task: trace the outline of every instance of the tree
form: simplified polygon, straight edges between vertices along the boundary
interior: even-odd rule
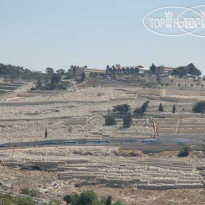
[[[71,195],[65,195],[63,198],[63,199],[66,203],[66,205],[69,205],[71,203],[72,199]]]
[[[111,204],[112,197],[110,196],[109,195],[107,199],[104,198],[100,199],[99,200],[95,192],[91,191],[85,191],[80,194],[74,193],[73,194],[64,196],[63,200],[66,202],[66,205],[70,205],[68,204],[75,205],[111,205],[112,203]],[[116,202],[115,205],[122,205],[122,203],[118,202]]]
[[[98,200],[97,199],[97,197],[95,193],[96,192],[90,191],[86,191],[82,193],[81,193],[76,205],[92,205],[94,201]]]
[[[77,205],[80,195],[76,193],[72,193],[74,194],[71,194],[71,199],[72,197],[71,201],[71,205]]]
[[[174,69],[171,74],[177,76],[182,77],[188,75],[188,74],[193,75],[197,75],[197,76],[201,75],[201,71],[197,68],[193,65],[195,64],[190,63],[189,65],[185,66],[181,66],[177,68]]]
[[[61,79],[61,76],[57,74],[53,74],[52,78],[51,79],[51,83],[47,85],[48,88],[46,89],[50,89],[53,90],[57,88],[59,83]]]
[[[187,157],[189,155],[190,149],[188,146],[185,146],[178,154],[177,156],[180,157]]]
[[[113,197],[109,196],[108,197],[106,200],[106,205],[112,205],[112,198]]]
[[[51,79],[51,83],[54,84],[58,84],[60,82],[61,78],[61,76],[57,74],[53,74],[53,75]]]
[[[109,73],[110,71],[109,65],[107,65],[106,68],[106,73]]]
[[[129,128],[131,126],[132,120],[132,116],[130,112],[126,114],[123,119],[123,127],[125,128]]]
[[[111,114],[109,114],[103,118],[105,118],[105,125],[107,126],[111,126],[116,124],[116,122],[115,117]]]
[[[146,103],[142,103],[144,104],[140,107],[142,108],[137,108],[134,110],[134,114],[138,117],[142,117],[146,111],[149,103],[149,101],[144,102]]]
[[[191,63],[187,66],[188,68],[188,74],[200,76],[198,75],[201,75],[201,71],[194,66],[195,65]]]
[[[65,72],[65,70],[64,69],[60,69],[55,72],[59,75],[63,75]]]
[[[39,79],[36,86],[36,89],[41,89],[42,88],[42,84],[41,79]]]
[[[81,77],[81,82],[83,82],[85,78],[85,74],[86,73],[82,72]]]
[[[18,66],[10,65],[0,64],[0,74],[7,78],[14,79],[19,79],[19,78],[23,79],[32,80],[42,78],[42,79],[45,78],[45,79],[48,78],[47,74],[39,72],[40,71],[32,71],[26,68],[20,67],[22,66]]]
[[[136,74],[139,74],[139,68],[137,66],[134,70],[135,75]]]
[[[146,101],[145,104],[144,102],[141,108],[143,112],[146,112],[149,102],[150,101]]]
[[[48,134],[47,127],[45,130],[45,139],[47,139]]]
[[[159,108],[158,106],[158,111],[161,112],[163,112],[163,106],[160,102]]]
[[[193,110],[194,113],[205,113],[205,101],[201,101],[199,102],[198,102],[194,105]]]
[[[150,67],[150,71],[153,73],[157,72],[156,71],[156,67],[155,64],[152,64]]]
[[[112,205],[123,205],[121,202],[117,201],[117,202]]]
[[[172,113],[175,113],[176,112],[176,108],[175,103],[172,108]]]
[[[47,68],[46,69],[46,73],[50,76],[52,76],[54,73],[54,69],[49,67]]]
[[[130,109],[130,106],[127,104],[121,104],[123,105],[118,105],[114,106],[113,111],[115,112],[119,112],[121,114],[127,114]]]
[[[138,117],[142,117],[144,114],[144,113],[141,108],[137,108],[134,110],[134,114]]]

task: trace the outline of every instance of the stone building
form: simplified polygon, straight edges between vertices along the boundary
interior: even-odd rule
[[[83,72],[84,73],[85,73],[86,76],[89,76],[91,72],[92,73],[96,73],[99,74],[104,73],[107,71],[100,69],[95,69],[87,68],[87,66],[82,67],[76,66],[71,66],[70,70],[70,74],[73,76],[81,76]]]
[[[110,68],[108,69],[113,72],[123,73],[127,73],[125,72],[130,73],[136,73],[143,74],[149,71],[149,68],[143,68],[145,67],[138,65],[140,66],[120,66],[120,64],[115,64],[117,65]]]
[[[173,68],[169,67],[161,66],[160,66],[156,67],[156,69],[155,74],[159,75],[162,74],[167,75],[173,71]]]
[[[70,74],[73,76],[82,76],[80,75],[84,72],[85,68],[86,67],[72,66],[70,68]]]

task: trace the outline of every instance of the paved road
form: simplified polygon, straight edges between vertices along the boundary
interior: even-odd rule
[[[14,147],[21,148],[26,147],[43,146],[47,146],[66,145],[70,146],[79,145],[108,145],[113,144],[111,145],[120,144],[137,144],[142,143],[138,140],[140,139],[136,139],[130,138],[132,139],[127,138],[125,139],[111,139],[106,140],[92,139],[87,140],[83,139],[78,139],[60,140],[49,140],[39,141],[21,142],[14,142],[2,144],[1,143],[0,148],[16,148]]]
[[[115,138],[102,140],[96,139],[81,139],[59,140],[45,140],[39,141],[21,142],[17,142],[7,143],[0,145],[0,149],[4,149],[4,148],[8,149],[19,148],[39,147],[48,146],[60,146],[64,145],[69,146],[75,146],[79,145],[88,146],[107,146],[111,145],[115,146],[120,146],[120,149],[135,150],[141,150],[146,153],[153,153],[165,151],[169,151],[180,150],[187,144],[193,144],[195,143],[189,143],[181,144],[176,142],[177,138],[176,136],[168,137],[166,136],[162,137],[161,135],[160,139],[160,143],[152,142],[150,144],[149,138],[146,138],[149,140],[145,141],[144,139],[130,138]],[[196,142],[194,148],[196,150],[202,150],[202,143],[198,143],[197,145]]]

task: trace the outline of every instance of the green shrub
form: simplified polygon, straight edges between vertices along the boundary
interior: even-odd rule
[[[117,202],[112,205],[123,205],[121,202],[117,201]]]
[[[111,203],[112,197],[110,196],[108,196],[107,200],[106,198],[98,199],[98,198],[95,192],[91,191],[85,191],[80,194],[74,193],[73,194],[64,196],[64,200],[67,204],[76,205],[112,205],[112,201]],[[117,202],[113,204],[116,205],[124,205],[121,202]]]
[[[77,205],[93,205],[91,204],[95,201],[97,201],[97,195],[92,191],[86,191],[82,193],[81,193],[79,198],[77,202]]]
[[[205,113],[205,101],[200,101],[202,102],[198,102],[194,105],[193,110],[194,113]]]
[[[35,202],[30,198],[16,197],[12,197],[9,195],[0,195],[0,204],[3,205],[13,205],[11,204],[20,205],[35,205]]]
[[[56,200],[49,202],[49,205],[61,205],[61,202],[57,200]]]
[[[135,115],[139,117],[141,117],[145,114],[144,113],[139,107],[139,109],[135,109],[134,112]]]
[[[172,113],[175,113],[176,112],[176,108],[175,103],[172,108]]]
[[[109,196],[108,197],[106,200],[106,205],[112,205],[112,198],[113,197]]]
[[[116,124],[116,122],[115,117],[111,114],[109,114],[103,118],[105,118],[105,125],[108,126],[112,126]]]
[[[158,111],[161,112],[163,112],[163,106],[160,102],[159,108],[158,106]]]
[[[63,199],[66,203],[66,205],[70,204],[72,200],[72,196],[70,195],[65,195],[63,198]]]
[[[37,197],[40,195],[37,193],[38,192],[32,189],[31,190],[27,188],[23,188],[23,190],[22,188],[20,193],[26,195],[33,197]]]
[[[187,157],[189,155],[190,149],[190,148],[186,146],[187,147],[185,147],[179,152],[177,156],[180,157]]]
[[[124,116],[123,121],[123,127],[125,128],[129,128],[131,125],[132,121],[132,117],[131,113],[128,113]]]
[[[0,198],[0,204],[5,205],[11,205],[13,202],[11,199],[5,198]]]
[[[185,66],[181,66],[177,68],[176,68],[170,73],[173,75],[181,77],[188,75],[188,74],[193,75],[199,75],[197,76],[201,75],[201,71],[195,67],[191,62],[189,65]]]
[[[130,106],[128,104],[124,104],[122,105],[118,105],[114,106],[113,111],[115,112],[119,112],[121,114],[127,114],[130,109]]]
[[[146,111],[149,103],[149,101],[144,102],[146,103],[142,103],[144,104],[140,107],[142,108],[138,108],[134,110],[134,114],[138,117],[142,117]]]
[[[84,71],[81,75],[81,81],[82,83],[85,79],[85,76],[86,78]]]

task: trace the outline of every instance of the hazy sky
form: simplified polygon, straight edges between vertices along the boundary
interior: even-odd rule
[[[32,69],[44,71],[46,67],[61,68],[68,69],[71,64],[76,65],[87,65],[92,68],[105,69],[107,64],[111,65],[119,63],[124,66],[129,65],[143,65],[147,67],[154,63],[158,65],[174,66],[185,65],[192,62],[205,73],[205,38],[200,38],[191,36],[173,37],[160,36],[149,31],[145,28],[142,22],[145,15],[153,9],[163,6],[177,5],[180,6],[191,6],[205,4],[205,0],[171,0],[78,0],[0,0],[0,63],[19,65]]]

